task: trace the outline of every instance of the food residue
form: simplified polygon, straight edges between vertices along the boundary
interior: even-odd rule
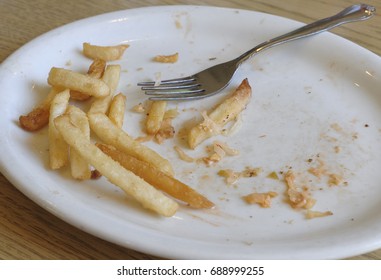
[[[212,145],[206,147],[207,151],[209,154],[209,156],[203,157],[201,160],[208,166],[219,162],[226,156],[234,156],[239,154],[239,151],[235,149],[230,148],[227,144],[219,141],[214,141]]]
[[[321,176],[326,174],[326,168],[324,162],[320,159],[318,159],[318,166],[316,167],[312,167],[308,169],[308,172],[312,174],[318,178],[321,178]]]
[[[293,208],[298,209],[309,209],[313,207],[316,201],[310,195],[307,188],[304,187],[302,188],[297,187],[295,183],[296,175],[290,170],[286,173],[284,178],[287,186],[287,188],[286,195],[287,193],[289,203]]]
[[[158,55],[153,58],[153,61],[163,63],[176,63],[178,60],[179,55],[177,51],[176,53],[168,55]]]
[[[185,153],[184,150],[177,146],[174,146],[175,151],[176,151],[179,156],[181,160],[188,162],[192,162],[196,161],[196,160]]]
[[[138,104],[134,106],[133,106],[131,110],[134,112],[139,113],[145,113],[146,111],[146,107],[142,104],[144,103],[140,103]]]
[[[230,169],[224,169],[219,171],[218,174],[220,176],[225,177],[225,181],[228,185],[232,185],[238,181],[238,179],[246,177],[246,178],[255,177],[257,176],[263,171],[261,167],[255,167],[257,168],[250,167],[246,167],[245,170],[241,171],[234,171]]]
[[[342,176],[338,174],[329,174],[329,178],[328,183],[330,186],[337,186],[343,183],[344,181]]]
[[[267,178],[274,179],[275,180],[279,180],[279,178],[278,174],[274,171],[272,172],[267,175]]]
[[[278,194],[275,192],[270,191],[270,192],[263,193],[259,193],[255,192],[242,197],[247,203],[252,204],[257,204],[264,208],[270,208],[271,206],[271,199],[277,196]]]
[[[322,211],[317,211],[307,210],[305,214],[305,217],[308,219],[318,218],[321,217],[325,217],[333,215],[333,212],[329,211],[321,212]]]

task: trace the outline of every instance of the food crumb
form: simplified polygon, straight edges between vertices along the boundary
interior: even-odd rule
[[[144,105],[142,104],[144,103],[140,103],[138,104],[134,106],[133,106],[131,110],[134,112],[138,113],[142,113],[146,112],[146,109]]]
[[[202,158],[198,161],[204,162],[207,166],[210,166],[221,161],[225,156],[234,156],[239,154],[239,151],[230,147],[225,143],[218,141],[214,141],[212,145],[207,146],[206,149],[209,154],[209,155]]]
[[[177,19],[176,18],[175,25],[177,29],[182,29],[182,25],[180,21]]]
[[[96,170],[92,170],[91,173],[91,177],[89,177],[93,180],[100,179],[98,178],[102,177],[102,175],[99,171],[95,169]]]
[[[173,126],[172,125],[172,119],[174,119],[170,117],[168,118],[164,118],[162,122],[161,126],[157,133],[155,134],[154,138],[157,143],[160,144],[162,143],[167,139],[173,138],[175,134],[175,130]]]
[[[316,201],[312,198],[308,192],[308,189],[305,188],[301,190],[295,184],[296,175],[290,170],[286,173],[284,178],[287,186],[287,190],[286,193],[288,197],[289,203],[292,208],[299,209],[303,208],[306,209],[311,209],[314,205]]]
[[[329,178],[328,183],[330,186],[337,186],[343,183],[343,177],[341,175],[337,174],[329,174]]]
[[[321,217],[325,217],[333,215],[334,214],[330,211],[320,212],[322,211],[317,211],[307,210],[306,214],[305,215],[306,218],[309,219],[317,218]]]
[[[177,51],[176,53],[168,55],[158,55],[153,58],[153,61],[163,63],[176,63],[178,60],[179,55]]]
[[[179,146],[174,146],[174,149],[177,153],[181,160],[188,162],[194,162],[195,160],[195,159],[186,154]]]
[[[334,149],[335,154],[336,153],[340,153],[342,149],[340,146],[335,146]]]
[[[276,180],[279,180],[279,178],[276,172],[274,171],[270,173],[267,175],[267,179],[268,178]]]
[[[270,208],[271,206],[271,199],[277,196],[278,194],[275,192],[269,191],[271,192],[261,193],[253,193],[246,195],[242,197],[244,201],[245,201],[249,204],[257,204],[261,206],[263,208]]]
[[[321,178],[321,176],[326,174],[326,170],[325,165],[323,161],[319,159],[318,161],[318,165],[316,167],[312,167],[308,169],[308,172],[314,175],[315,177],[320,178]]]
[[[219,170],[217,174],[220,176],[225,178],[225,182],[229,185],[231,185],[235,183],[240,178],[239,174],[240,176],[239,172],[235,172],[231,169],[225,169],[223,170]]]
[[[342,132],[343,130],[343,129],[339,124],[335,123],[334,123],[330,125],[331,128],[338,132]]]
[[[219,171],[218,174],[220,176],[225,177],[225,181],[228,185],[232,185],[238,181],[238,179],[246,177],[247,178],[255,177],[257,176],[263,171],[261,167],[255,167],[257,168],[250,167],[246,167],[245,170],[241,171],[234,171],[231,169],[224,169]]]

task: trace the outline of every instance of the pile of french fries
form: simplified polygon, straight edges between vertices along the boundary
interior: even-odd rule
[[[50,168],[54,170],[69,166],[73,178],[79,180],[86,180],[91,179],[94,172],[99,173],[138,201],[144,207],[166,217],[174,215],[179,207],[179,201],[194,208],[213,208],[214,204],[195,190],[175,178],[173,169],[169,161],[151,149],[131,137],[123,128],[123,123],[126,104],[126,96],[116,92],[119,82],[121,66],[108,63],[121,58],[128,45],[106,46],[100,46],[83,43],[83,54],[93,60],[86,74],[52,66],[47,81],[52,88],[46,98],[27,115],[20,116],[19,121],[21,127],[29,131],[36,131],[47,125],[48,127]],[[251,88],[245,79],[240,86],[232,95],[213,110],[209,115],[210,120],[221,128],[228,122],[232,120],[246,107],[251,95]],[[146,126],[146,132],[151,135],[156,135],[162,126],[166,110],[166,101],[153,103],[147,115]],[[206,126],[205,120],[190,130],[189,141],[189,146],[193,149],[203,141],[216,134]],[[72,104],[71,100],[81,101],[90,100],[91,104],[87,112]],[[91,138],[91,133],[95,134],[100,142],[96,143]]]

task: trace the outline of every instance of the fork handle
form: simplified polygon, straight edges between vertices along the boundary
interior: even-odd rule
[[[348,7],[339,13],[333,16],[319,20],[309,24],[290,32],[280,36],[274,38],[260,44],[246,52],[237,58],[236,59],[238,65],[263,50],[291,41],[310,36],[326,31],[343,24],[351,22],[365,20],[371,17],[375,14],[376,8],[372,6],[364,4],[359,4]]]

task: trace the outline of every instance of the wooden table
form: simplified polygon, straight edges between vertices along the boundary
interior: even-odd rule
[[[231,1],[223,0],[219,1],[207,0],[200,1],[194,0],[183,1],[169,0],[94,0],[90,1],[82,0],[1,0],[0,5],[0,61],[4,60],[10,54],[35,37],[61,25],[83,18],[117,10],[156,5],[188,4],[221,6],[254,10],[277,15],[297,20],[306,23],[335,13],[343,8],[357,2],[348,0],[247,0]],[[118,246],[90,235],[68,224],[41,208],[17,190],[4,176],[0,174],[0,259],[156,259],[156,257],[148,255]],[[379,0],[368,0],[367,3],[376,6],[380,12],[372,20],[358,24],[349,24],[332,31],[372,51],[381,56],[381,4]],[[381,248],[379,250],[355,257],[352,259],[381,259]]]

